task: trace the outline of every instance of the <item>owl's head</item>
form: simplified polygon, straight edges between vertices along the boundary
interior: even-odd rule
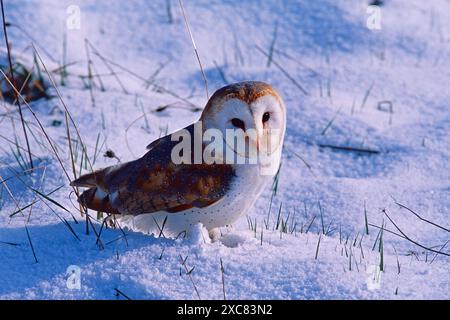
[[[245,154],[242,153],[242,146],[231,146],[228,142],[227,144],[233,151],[245,157],[249,157],[248,150],[257,150],[259,157],[263,160],[271,161],[274,156],[280,157],[284,137],[286,122],[286,110],[282,98],[270,85],[263,82],[251,81],[232,84],[224,87],[216,91],[208,102],[200,118],[205,129],[213,129],[220,130],[225,138],[228,132],[236,131],[241,133],[246,137]]]

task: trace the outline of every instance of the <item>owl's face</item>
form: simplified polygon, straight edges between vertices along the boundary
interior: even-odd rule
[[[225,142],[230,149],[240,156],[247,158],[254,156],[250,151],[257,150],[258,163],[272,162],[274,158],[279,158],[281,152],[285,131],[286,113],[283,101],[276,91],[270,85],[260,82],[244,82],[225,87],[217,91],[211,98],[201,117],[206,129],[211,128],[220,130],[225,138],[231,133],[234,132],[245,136],[245,145],[231,144],[229,139],[225,139]]]

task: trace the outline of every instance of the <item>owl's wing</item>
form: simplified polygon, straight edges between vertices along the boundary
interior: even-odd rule
[[[164,211],[171,213],[185,210],[196,207],[200,208],[208,206],[220,200],[226,193],[234,176],[234,172],[232,166],[225,164],[174,164],[171,159],[171,150],[179,141],[171,141],[170,135],[159,139],[152,143],[149,151],[140,159],[116,166],[106,168],[83,176],[72,182],[71,186],[90,187],[80,197],[79,201],[89,208],[99,211],[116,214],[130,214],[134,215]],[[185,128],[193,134],[193,125]]]

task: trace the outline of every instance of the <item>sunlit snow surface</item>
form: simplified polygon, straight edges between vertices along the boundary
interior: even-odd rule
[[[365,1],[313,1],[185,1],[185,7],[211,92],[229,82],[260,80],[271,83],[283,95],[288,111],[285,147],[277,192],[270,207],[271,191],[268,187],[247,218],[243,217],[232,227],[223,229],[219,242],[203,241],[205,233],[199,226],[189,239],[168,240],[125,230],[107,229],[101,232],[102,251],[92,228],[86,236],[85,222],[77,211],[75,197],[64,174],[30,112],[25,109],[24,114],[34,135],[29,134],[37,171],[17,177],[22,161],[13,142],[16,136],[21,146],[26,147],[16,107],[2,102],[0,113],[0,173],[21,208],[39,199],[29,186],[46,194],[63,185],[51,198],[71,211],[79,223],[75,223],[70,214],[46,199],[9,218],[17,208],[4,186],[0,187],[0,299],[123,299],[116,289],[133,299],[197,299],[194,284],[203,300],[223,298],[221,264],[223,260],[226,298],[299,299],[393,299],[448,298],[450,294],[450,258],[429,252],[403,239],[382,209],[410,239],[438,251],[450,252],[446,246],[450,233],[423,221],[394,203],[394,199],[432,222],[449,229],[448,209],[450,205],[450,113],[449,109],[450,41],[449,1],[386,1],[381,8],[381,31],[366,28],[367,8]],[[161,135],[193,123],[201,114],[185,101],[202,108],[206,102],[204,83],[177,1],[172,0],[169,15],[166,1],[7,1],[6,5],[9,37],[13,53],[33,65],[33,55],[29,45],[33,40],[49,71],[68,62],[66,84],[58,88],[79,129],[96,169],[117,163],[117,159],[102,156],[111,149],[122,162],[144,155],[146,145]],[[72,175],[62,106],[54,90],[49,91],[56,98],[31,103],[35,113],[57,145],[66,169]],[[81,289],[69,289],[65,270],[72,265],[80,267]],[[85,40],[90,40],[91,73],[100,74],[90,95]],[[80,7],[80,29],[68,30],[65,21],[74,17],[69,5]],[[362,154],[322,147],[318,145],[346,146],[380,151],[376,154]],[[383,224],[383,271],[378,282],[372,280],[380,263],[379,228]],[[288,234],[275,230],[281,205],[280,220],[287,221]],[[27,227],[38,262],[36,264],[24,224],[29,220]],[[273,46],[272,63],[255,46],[268,53]],[[157,90],[155,85],[167,89],[183,99]],[[79,241],[57,216],[67,220]],[[369,235],[365,234],[365,206],[369,225]],[[77,171],[81,169],[81,153],[78,145]],[[151,111],[168,104],[176,104],[159,112]],[[392,114],[384,101],[392,102]],[[106,65],[98,54],[112,62]],[[301,85],[309,94],[305,95],[297,86]],[[66,55],[62,52],[66,34]],[[93,221],[98,232],[101,224]]]

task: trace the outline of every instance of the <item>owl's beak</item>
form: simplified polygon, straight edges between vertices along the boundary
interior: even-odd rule
[[[243,146],[238,147],[234,146],[232,148],[237,155],[243,158],[252,159],[257,159],[258,151],[259,153],[258,136],[256,132],[257,131],[248,130],[244,132],[242,136],[243,140],[238,140],[238,143],[245,143],[245,145]],[[224,142],[228,145],[226,141]],[[231,147],[230,144],[229,147]]]
[[[245,137],[248,142],[248,150],[246,150],[246,158],[252,159],[253,158],[257,159],[257,156],[259,152],[259,136],[257,132],[255,131],[246,131],[245,136]]]
[[[264,130],[260,136],[258,140],[258,152],[261,156],[261,154],[269,156],[273,153],[279,148],[280,144],[278,140],[279,140],[279,133],[277,130],[271,129],[269,130]]]
[[[259,162],[261,157],[265,158],[269,156],[276,151],[280,144],[276,141],[279,136],[273,132],[269,130],[258,131],[256,130],[246,130],[242,136],[245,140],[245,148],[228,145],[230,146],[238,156],[251,160],[250,163],[255,163]]]
[[[246,133],[245,135],[246,139],[248,139],[250,145],[256,148],[257,151],[259,151],[259,140],[257,135],[250,135]]]

